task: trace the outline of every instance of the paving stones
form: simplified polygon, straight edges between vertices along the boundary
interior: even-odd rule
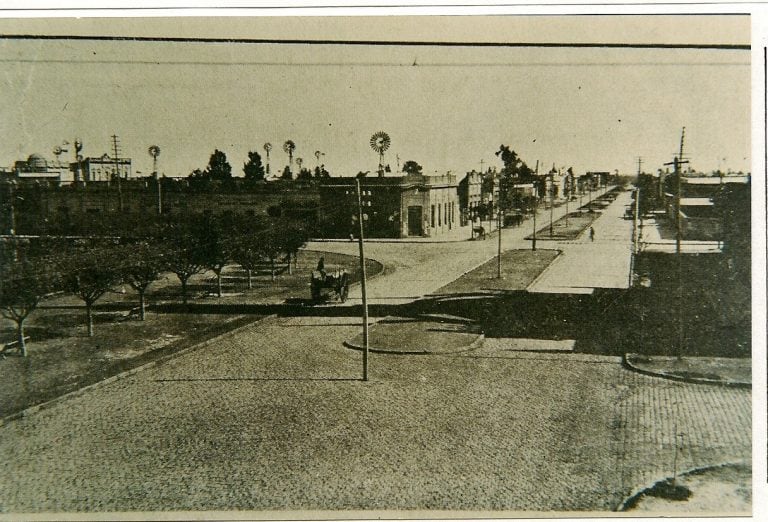
[[[563,354],[515,354],[515,358],[472,356],[371,356],[371,382],[352,381],[359,375],[360,355],[329,342],[341,330],[351,334],[356,328],[339,319],[339,327],[304,318],[266,321],[204,352],[193,353],[1,428],[0,455],[5,470],[0,481],[2,508],[7,511],[205,509],[472,509],[495,510],[610,510],[636,485],[665,470],[664,451],[669,449],[670,405],[678,409],[680,429],[689,435],[683,466],[749,454],[749,392],[673,383],[626,372],[614,358],[577,358]],[[290,347],[273,341],[288,328],[296,329]]]

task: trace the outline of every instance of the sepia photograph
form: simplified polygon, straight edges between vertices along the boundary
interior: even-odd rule
[[[753,377],[753,317],[753,263],[756,213],[753,162],[763,171],[762,152],[753,153],[753,102],[764,97],[762,48],[754,49],[750,12],[419,16],[225,16],[152,16],[145,13],[0,17],[0,519],[301,519],[752,516],[753,512]]]

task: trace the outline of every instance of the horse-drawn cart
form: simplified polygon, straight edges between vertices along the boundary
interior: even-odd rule
[[[349,291],[349,274],[342,268],[337,268],[331,271],[323,270],[316,270],[311,273],[310,285],[312,301],[316,303],[333,299],[337,299],[342,303],[346,301]]]

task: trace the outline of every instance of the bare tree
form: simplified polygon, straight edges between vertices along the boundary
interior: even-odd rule
[[[126,253],[126,262],[123,271],[124,279],[139,295],[140,320],[144,321],[146,313],[146,293],[150,284],[159,279],[165,263],[164,251],[158,244],[147,241],[143,241],[132,245]]]
[[[2,316],[13,321],[16,325],[17,338],[22,356],[27,357],[26,341],[24,331],[24,322],[37,307],[43,296],[55,289],[59,281],[59,274],[49,259],[33,258],[28,260],[6,264],[2,267],[3,276],[0,280],[0,307],[2,307]]]
[[[87,327],[89,336],[94,336],[93,321],[93,304],[115,285],[121,282],[122,278],[121,261],[119,257],[121,250],[112,246],[100,245],[89,248],[77,248],[64,258],[65,263],[62,267],[64,287],[82,300],[86,306]]]

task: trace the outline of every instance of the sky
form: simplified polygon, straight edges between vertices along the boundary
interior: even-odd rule
[[[250,150],[264,154],[263,143],[271,142],[270,162],[273,172],[288,164],[281,145],[290,138],[297,146],[294,156],[304,158],[304,166],[316,166],[315,150],[333,176],[376,170],[378,157],[368,142],[373,133],[384,130],[392,140],[383,160],[393,168],[407,160],[418,161],[427,173],[463,172],[502,164],[494,154],[502,143],[511,147],[533,168],[572,167],[577,171],[636,172],[638,156],[643,158],[643,170],[654,172],[671,159],[680,146],[681,130],[685,127],[685,153],[695,170],[751,171],[750,50],[655,48],[580,48],[360,45],[45,40],[0,38],[0,166],[9,166],[35,152],[53,160],[52,149],[64,141],[83,140],[85,157],[111,152],[111,134],[119,135],[123,154],[132,158],[134,172],[151,173],[150,144],[161,147],[157,170],[171,176],[184,176],[206,165],[214,148],[224,151],[238,176]],[[50,34],[229,36],[252,38],[313,38],[484,42],[749,43],[749,17],[676,17],[494,17],[410,18],[398,20],[297,18],[215,21],[227,31],[200,30],[200,20],[185,20],[173,27],[134,20],[90,20],[85,27],[64,19],[31,29]],[[28,27],[1,22],[0,34],[31,34]],[[683,26],[694,27],[687,35],[667,30]]]

